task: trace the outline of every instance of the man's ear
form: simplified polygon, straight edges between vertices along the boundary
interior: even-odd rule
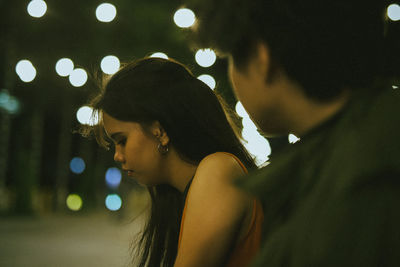
[[[250,66],[250,71],[257,74],[262,76],[267,77],[270,72],[271,64],[271,60],[269,48],[267,44],[261,41],[256,44],[255,49]]]
[[[162,146],[166,146],[169,142],[170,140],[165,130],[159,122],[160,121],[155,121],[151,126],[151,131],[152,133],[155,137],[161,144]]]

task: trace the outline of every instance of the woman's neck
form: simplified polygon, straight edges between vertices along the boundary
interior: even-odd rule
[[[174,187],[178,190],[183,193],[187,185],[194,175],[197,169],[198,164],[191,164],[181,159],[174,149],[170,149],[166,163],[167,183]]]

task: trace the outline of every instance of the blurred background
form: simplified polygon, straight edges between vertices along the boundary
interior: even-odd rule
[[[94,0],[44,1],[0,0],[0,227],[0,266],[123,266],[129,263],[129,243],[140,227],[143,213],[148,203],[146,191],[124,175],[113,161],[113,153],[98,147],[94,140],[84,138],[73,132],[82,124],[90,124],[91,109],[85,106],[89,97],[98,91],[97,78],[102,75],[113,75],[123,63],[146,56],[171,57],[187,65],[198,78],[224,97],[229,105],[240,117],[244,142],[260,166],[266,163],[271,153],[289,142],[294,143],[300,139],[292,135],[284,138],[268,140],[259,133],[241,105],[233,96],[230,84],[227,79],[227,63],[208,48],[197,50],[190,48],[187,34],[196,19],[195,14],[184,7],[184,0],[122,0],[105,2]],[[387,36],[391,70],[397,69],[400,56],[400,4],[395,1],[387,1]],[[393,89],[398,90],[400,82],[394,78]]]

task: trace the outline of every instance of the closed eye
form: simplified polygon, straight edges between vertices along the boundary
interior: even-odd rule
[[[119,145],[123,145],[122,146],[126,144],[126,139],[124,138],[125,139],[121,139],[115,144]]]
[[[116,133],[111,134],[110,138],[114,143],[115,145],[119,145],[124,146],[126,144],[126,140],[127,140],[126,136],[120,132],[116,132]]]

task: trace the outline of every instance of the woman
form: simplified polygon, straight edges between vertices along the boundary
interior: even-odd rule
[[[186,67],[174,61],[155,58],[147,58],[127,65],[109,79],[102,94],[95,98],[92,104],[95,114],[99,114],[100,122],[95,130],[96,138],[100,144],[106,145],[109,139],[115,146],[114,160],[121,164],[124,171],[138,182],[148,188],[152,201],[149,219],[139,239],[138,248],[139,266],[246,266],[258,249],[261,231],[262,211],[258,202],[238,190],[231,182],[236,178],[246,172],[246,168],[252,169],[256,167],[229,123],[222,107],[215,94],[205,84],[194,77]]]

